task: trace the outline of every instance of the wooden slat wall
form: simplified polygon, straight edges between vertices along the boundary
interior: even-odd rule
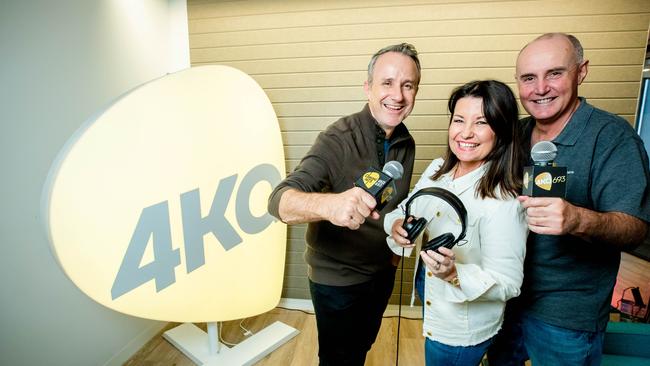
[[[384,46],[405,41],[414,44],[419,51],[423,70],[416,106],[406,122],[417,143],[414,183],[431,160],[441,155],[445,148],[447,119],[446,102],[452,88],[471,80],[491,78],[504,81],[516,90],[513,77],[515,60],[521,47],[541,33],[557,31],[572,33],[582,41],[590,66],[589,74],[579,93],[597,106],[622,116],[632,123],[635,115],[650,18],[650,3],[646,0],[513,1],[449,0],[405,0],[398,2],[382,0],[274,1],[227,1],[189,0],[188,7],[191,55],[192,65],[223,64],[235,67],[251,75],[264,89],[272,102],[281,125],[288,171],[293,169],[321,130],[341,116],[359,111],[366,101],[362,86],[366,76],[367,61],[374,52]],[[302,257],[305,227],[299,224],[289,228],[288,250],[283,298],[309,298],[306,276],[307,269]],[[413,260],[406,262],[404,294],[410,294]]]

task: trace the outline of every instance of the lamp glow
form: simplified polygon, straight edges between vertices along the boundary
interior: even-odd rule
[[[253,79],[238,70],[223,66],[203,66],[168,75],[134,89],[87,123],[69,140],[50,172],[43,194],[43,214],[53,251],[66,274],[85,294],[106,307],[137,317],[176,322],[210,322],[237,319],[259,314],[274,308],[280,300],[285,258],[286,226],[273,220],[266,210],[267,198],[273,186],[281,180],[285,170],[281,136],[276,116],[266,95]]]

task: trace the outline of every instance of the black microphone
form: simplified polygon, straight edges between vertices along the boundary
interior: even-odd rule
[[[397,161],[389,161],[383,166],[383,172],[371,167],[355,182],[355,186],[363,189],[374,197],[377,203],[375,210],[379,211],[392,199],[396,192],[396,189],[394,181],[401,178],[403,174],[403,166]]]
[[[531,150],[531,157],[534,163],[533,166],[524,167],[523,188],[522,194],[527,196],[536,197],[557,197],[564,198],[566,194],[567,168],[556,166],[553,162],[557,155],[557,147],[551,141],[540,141],[533,146]]]

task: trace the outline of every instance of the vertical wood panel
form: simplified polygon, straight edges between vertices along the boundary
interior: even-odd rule
[[[307,150],[318,132],[340,116],[360,110],[366,100],[362,89],[369,57],[382,46],[404,41],[414,44],[420,53],[423,70],[421,87],[413,113],[406,123],[418,143],[416,166],[413,179],[417,179],[431,160],[441,155],[445,148],[447,118],[446,99],[454,87],[470,80],[492,78],[506,82],[515,90],[513,77],[516,54],[524,44],[543,32],[561,31],[575,34],[583,42],[586,58],[590,59],[590,71],[580,93],[595,105],[621,115],[631,122],[635,115],[650,16],[647,0],[631,0],[614,2],[607,0],[551,1],[411,0],[395,5],[388,0],[282,1],[190,1],[188,8],[192,65],[225,64],[242,69],[258,81],[268,94],[280,119],[288,169],[292,169]],[[308,298],[306,266],[302,258],[304,247],[304,224],[289,229],[289,240],[283,297]],[[413,262],[411,258],[405,271],[405,291],[410,291]]]

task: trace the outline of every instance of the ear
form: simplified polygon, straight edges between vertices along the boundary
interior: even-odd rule
[[[364,91],[367,97],[368,99],[369,97],[370,86],[367,80],[364,83]]]
[[[587,75],[588,71],[588,66],[589,60],[585,60],[578,68],[578,72],[577,74],[578,80],[578,84],[579,86],[583,82]]]

